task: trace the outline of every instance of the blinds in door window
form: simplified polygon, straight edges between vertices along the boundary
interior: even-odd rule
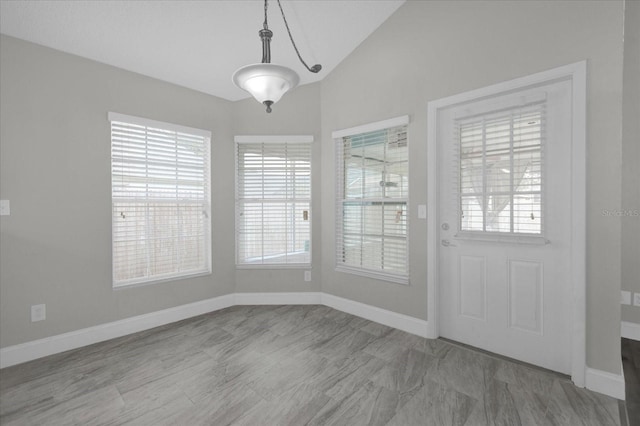
[[[281,266],[310,265],[311,258],[311,137],[241,137],[236,137],[236,169],[237,173],[236,200],[236,229],[237,265],[277,265]]]
[[[406,124],[367,132],[344,136],[336,140],[337,146],[337,189],[336,260],[337,268],[345,271],[370,273],[380,278],[406,283],[408,276],[408,159],[407,130]]]
[[[210,132],[118,114],[110,113],[111,126],[112,222],[113,278],[115,286],[167,279],[200,273],[210,272],[210,221],[209,217],[210,201],[209,153]]]
[[[459,189],[457,200],[459,204],[461,231],[509,234],[543,234],[543,170],[545,130],[545,114],[544,101],[456,120],[455,133],[459,144],[457,153]]]

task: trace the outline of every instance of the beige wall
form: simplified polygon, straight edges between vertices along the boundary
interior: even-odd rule
[[[323,291],[426,320],[426,221],[417,219],[417,205],[426,203],[426,178],[427,102],[440,98],[582,60],[588,60],[588,202],[587,206],[588,278],[587,362],[591,367],[616,373],[620,371],[619,337],[620,241],[620,218],[601,216],[602,209],[619,209],[621,205],[621,139],[620,135],[622,72],[622,1],[561,2],[408,1],[322,82],[322,175],[328,177],[335,175],[331,131],[406,114],[412,116],[409,131],[410,157],[410,239],[411,285],[406,286],[348,275],[334,271],[334,181],[327,178],[322,181]]]
[[[8,37],[0,38],[0,141],[0,198],[11,200],[11,214],[0,219],[0,346],[4,347],[233,292],[234,287],[233,248],[233,232],[226,231],[233,220],[233,189],[228,180],[233,174],[233,152],[230,102],[163,82]],[[109,111],[151,118],[212,131],[213,275],[113,291],[111,280],[110,134],[107,115]],[[30,305],[46,303],[47,321],[30,323]]]
[[[587,362],[592,368],[618,373],[620,364],[619,341],[621,261],[621,219],[603,216],[601,211],[622,208],[621,190],[630,192],[621,179],[635,178],[638,164],[629,159],[620,173],[622,149],[620,125],[622,116],[622,1],[583,2],[504,2],[408,1],[319,84],[301,87],[278,102],[270,116],[253,99],[234,103],[4,36],[1,40],[0,81],[1,96],[0,199],[11,199],[12,215],[0,219],[0,348],[232,292],[295,291],[322,291],[426,320],[426,221],[417,219],[417,205],[426,203],[426,108],[429,101],[581,60],[588,59],[588,281]],[[213,276],[113,291],[110,279],[110,219],[108,110],[208,129],[213,131],[212,178],[214,247]],[[411,256],[411,285],[406,286],[334,272],[334,155],[331,131],[405,114],[410,114]],[[234,138],[235,134],[313,134],[316,139],[313,150],[313,281],[305,284],[301,270],[236,271],[234,265]],[[29,305],[47,303],[47,322],[30,323]]]
[[[630,214],[622,217],[622,289],[640,294],[640,118],[640,1],[627,1],[625,7],[623,101],[622,184],[622,210]],[[640,323],[640,306],[622,306],[622,320],[631,322]]]

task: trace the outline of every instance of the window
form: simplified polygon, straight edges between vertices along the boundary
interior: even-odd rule
[[[459,143],[459,191],[460,231],[472,233],[488,233],[542,235],[543,214],[542,185],[543,175],[544,103],[537,102],[526,106],[507,109],[456,120],[455,126]]]
[[[211,272],[210,261],[211,244],[210,231],[210,132],[109,112],[111,127],[113,287],[170,279]]]
[[[405,116],[365,126],[334,132],[333,137],[336,142],[337,166],[337,177],[336,260],[337,270],[403,283],[408,283],[408,200],[409,196],[407,131],[408,117]]]
[[[236,262],[240,267],[260,266],[274,266],[281,267],[310,266],[311,259],[311,143],[314,139],[310,136],[236,136],[236,245],[237,249]]]

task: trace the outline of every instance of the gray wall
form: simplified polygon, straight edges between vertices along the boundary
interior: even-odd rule
[[[233,223],[233,190],[228,177],[233,175],[233,152],[230,102],[146,77],[1,35],[0,102],[0,195],[11,202],[11,215],[1,217],[0,225],[0,346],[4,347],[233,292],[234,282],[233,232],[229,230],[229,223]],[[213,275],[113,291],[111,280],[110,131],[107,117],[109,111],[151,118],[212,131]],[[46,302],[47,320],[42,322],[30,323],[30,305]]]
[[[259,104],[252,98],[232,103],[234,135],[314,135],[312,150],[312,209],[311,213],[312,229],[312,265],[321,265],[321,259],[320,198],[320,186],[321,180],[320,169],[321,147],[320,122],[320,82],[298,87],[273,107],[272,113],[267,114],[264,107]],[[317,292],[321,290],[321,267],[311,268],[312,282],[304,282],[304,269],[238,269],[235,275],[237,292],[303,292],[312,291]]]
[[[640,1],[627,1],[625,7],[623,98],[622,191],[623,196],[622,209],[632,215],[622,216],[622,289],[636,293],[640,293],[640,216],[636,216],[640,210],[640,56]],[[640,306],[622,306],[622,320],[631,322],[640,323]]]
[[[618,373],[620,364],[619,341],[621,261],[621,219],[600,214],[603,210],[622,209],[621,191],[633,192],[622,184],[621,160],[622,78],[622,1],[587,2],[407,2],[319,84],[300,87],[277,104],[269,117],[253,99],[234,103],[3,36],[1,40],[0,82],[1,94],[0,197],[12,201],[12,215],[0,219],[0,348],[236,291],[323,291],[426,320],[426,221],[417,219],[417,205],[426,203],[426,109],[428,101],[585,59],[588,63],[588,281],[587,362],[592,368]],[[111,287],[108,110],[213,130],[213,211],[214,247],[212,276],[115,291]],[[401,115],[410,114],[411,196],[411,285],[406,286],[334,272],[334,155],[331,131]],[[314,134],[313,282],[304,283],[301,270],[236,271],[234,265],[234,139],[235,134]],[[29,305],[47,302],[47,322],[29,322]],[[637,182],[637,161],[625,158],[625,182]]]
[[[591,367],[616,373],[620,372],[620,304],[620,218],[601,216],[602,209],[619,209],[621,205],[621,145],[622,31],[623,3],[617,1],[591,2],[504,2],[408,1],[322,82],[322,175],[326,177],[322,183],[323,291],[426,320],[426,221],[417,219],[417,204],[426,203],[426,178],[427,102],[447,96],[586,59],[588,63],[588,176],[587,235],[589,247],[587,255],[588,281],[587,362]],[[410,159],[410,219],[411,285],[406,286],[334,272],[334,181],[334,154],[331,131],[408,113],[412,120],[409,129]]]

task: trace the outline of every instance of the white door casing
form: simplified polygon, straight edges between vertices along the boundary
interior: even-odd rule
[[[570,375],[578,386],[584,385],[585,355],[585,212],[585,139],[585,85],[586,63],[582,62],[435,101],[429,103],[428,182],[429,213],[428,220],[428,324],[430,337],[442,336]],[[460,229],[464,212],[459,206],[460,172],[459,136],[454,130],[461,117],[481,115],[519,103],[526,104],[533,101],[545,105],[545,134],[542,176],[542,212],[531,211],[531,219],[542,214],[542,229],[540,235],[503,232],[467,231]],[[487,225],[486,231],[496,231]],[[513,206],[509,203],[505,213]]]

